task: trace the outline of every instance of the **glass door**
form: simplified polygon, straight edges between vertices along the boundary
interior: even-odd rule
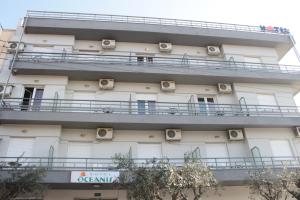
[[[138,103],[138,114],[155,114],[156,106],[156,102],[154,101],[139,100],[137,101]]]
[[[215,114],[215,102],[213,97],[200,97],[198,98],[199,108],[200,114],[209,115]]]
[[[23,97],[22,106],[21,110],[29,110],[36,111],[40,110],[42,103],[42,101],[44,90],[43,88],[30,87],[26,87],[25,86],[24,91],[25,89]]]
[[[156,101],[157,97],[156,94],[136,94],[137,104],[137,113],[140,114],[155,114],[157,109]]]

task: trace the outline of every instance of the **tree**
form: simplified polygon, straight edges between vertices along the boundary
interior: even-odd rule
[[[193,194],[193,199],[198,200],[207,192],[214,189],[215,191],[217,188],[217,181],[214,176],[211,170],[207,166],[200,162],[193,161],[189,163],[185,163],[182,167],[170,166],[169,172],[170,174],[168,177],[167,187],[172,198],[172,200],[182,199],[183,200],[188,200],[188,192],[192,190]]]
[[[280,200],[284,199],[286,200],[288,198],[288,194],[285,189],[283,185],[280,176],[282,176],[274,171],[275,170],[269,169],[263,169],[261,170],[257,170],[250,172],[250,187],[249,185],[250,193],[250,199],[254,199],[253,200],[258,198],[262,200]]]
[[[120,183],[127,186],[128,196],[129,199],[149,200],[157,199],[162,200],[168,192],[172,198],[172,200],[188,200],[188,192],[191,191],[194,196],[192,200],[198,200],[208,191],[214,188],[217,188],[217,182],[211,170],[206,166],[200,162],[189,162],[185,163],[181,166],[172,165],[167,159],[161,160],[152,159],[143,164],[136,164],[127,156],[122,156],[117,154],[114,158],[117,168],[121,168],[123,172],[119,180]]]
[[[284,170],[280,177],[281,182],[284,189],[294,198],[298,200],[300,200],[300,169],[292,170],[284,169]]]
[[[9,162],[0,167],[2,172],[7,172],[6,176],[0,177],[0,200],[10,200],[20,196],[24,196],[29,195],[38,197],[42,195],[46,188],[46,186],[40,183],[43,176],[45,176],[45,170],[42,168],[35,168],[31,167],[27,168],[22,167],[20,163],[19,164],[19,157],[16,162]]]

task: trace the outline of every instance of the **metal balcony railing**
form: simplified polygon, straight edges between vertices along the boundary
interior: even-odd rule
[[[39,18],[61,19],[82,20],[86,20],[106,22],[128,23],[139,24],[161,25],[168,26],[192,27],[195,28],[210,29],[227,30],[234,31],[251,32],[271,34],[288,34],[288,30],[285,28],[283,32],[281,27],[281,30],[279,27],[271,31],[260,28],[260,26],[242,25],[238,24],[226,23],[211,22],[201,21],[188,20],[176,19],[164,18],[146,17],[134,16],[114,15],[96,14],[82,13],[60,12],[38,11],[28,11],[26,17]]]
[[[2,103],[1,108],[2,111],[51,112],[75,112],[88,113],[111,114],[143,115],[153,115],[186,116],[216,116],[220,117],[239,116],[250,117],[257,116],[280,117],[300,117],[299,107],[295,106],[281,106],[234,104],[216,104],[212,103],[208,104],[202,103],[188,103],[166,102],[155,102],[147,106],[145,104],[134,101],[113,101],[91,100],[56,99],[34,99],[12,98],[5,98]]]
[[[154,68],[158,68],[176,72],[178,70],[186,69],[194,71],[201,70],[215,70],[213,71],[221,70],[255,72],[273,73],[277,73],[300,74],[300,66],[260,63],[241,62],[231,61],[223,61],[200,59],[193,58],[165,57],[153,57],[152,59],[143,61],[139,60],[139,56],[115,55],[104,55],[88,54],[66,53],[55,53],[33,52],[22,52],[17,55],[16,62],[21,61],[19,62],[50,63],[72,63],[95,64],[99,64],[120,65],[148,67],[149,69]]]
[[[200,158],[191,160],[187,160],[183,158],[132,158],[130,162],[136,165],[134,166],[146,167],[159,162],[160,161],[166,161],[173,165],[180,167],[185,163],[190,162],[200,162],[208,166],[213,170],[232,169],[248,169],[271,168],[281,168],[285,167],[292,168],[300,168],[300,161],[299,157],[225,157],[223,158]],[[77,158],[55,157],[23,157],[19,158],[15,157],[0,157],[0,170],[8,170],[16,167],[20,169],[25,168],[29,168],[42,167],[46,168],[50,170],[113,170],[121,168],[116,161],[111,158]]]

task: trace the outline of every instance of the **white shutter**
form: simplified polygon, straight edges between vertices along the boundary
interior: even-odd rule
[[[257,97],[259,105],[269,105],[273,106],[274,104],[274,106],[278,104],[277,103],[274,95],[262,94],[257,94]]]
[[[94,100],[95,98],[95,93],[91,92],[74,92],[73,97],[74,100]]]
[[[208,158],[224,158],[228,157],[228,153],[227,148],[225,143],[207,143],[206,146],[206,153]]]
[[[95,103],[95,102],[92,101],[95,100],[95,93],[89,92],[74,92],[73,96],[73,100],[72,107],[77,109],[76,112],[85,112],[90,111],[91,108],[92,110]]]
[[[24,156],[22,157],[31,157],[33,154],[33,152],[34,138],[10,138],[7,154],[7,157],[18,157],[22,155]]]
[[[244,57],[244,61],[246,62],[255,63],[261,63],[261,62],[260,58],[256,57]]]
[[[76,168],[80,169],[88,167],[92,167],[92,163],[90,161],[86,162],[88,160],[80,158],[91,158],[91,143],[69,142],[71,143],[68,143],[68,148],[67,157],[70,158],[75,158],[73,159],[68,159],[67,162],[67,166],[69,167]],[[76,158],[78,159],[75,159]]]
[[[149,158],[147,159],[156,158],[161,158],[162,156],[161,144],[138,144],[138,158]]]
[[[208,162],[208,165],[212,167],[220,167],[227,166],[228,164],[228,152],[227,147],[225,143],[210,143],[206,144],[206,152],[207,158],[211,158],[209,159],[204,160],[204,162]]]
[[[82,158],[90,158],[91,156],[91,143],[84,143],[74,142],[70,142],[68,145],[68,152],[67,157]]]
[[[289,141],[287,140],[271,140],[270,143],[272,151],[273,156],[276,157],[292,157],[293,155],[290,145]]]

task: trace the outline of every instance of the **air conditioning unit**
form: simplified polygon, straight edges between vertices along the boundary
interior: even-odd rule
[[[232,93],[232,88],[231,84],[219,83],[218,84],[218,92],[224,94],[228,94]]]
[[[207,54],[211,56],[217,56],[221,54],[220,48],[217,46],[207,46]]]
[[[181,129],[166,129],[165,132],[166,136],[166,140],[169,141],[177,141],[181,140],[182,136],[181,135]]]
[[[4,94],[4,96],[6,96],[6,97],[11,95],[13,88],[13,86],[11,85],[9,85],[6,87],[5,94],[4,93],[4,90],[5,86],[4,85],[0,85],[0,96],[2,96]]]
[[[101,45],[102,43],[102,48],[105,49],[115,49],[116,48],[116,44],[115,40],[103,39]]]
[[[162,52],[171,52],[172,50],[172,44],[170,43],[159,43],[159,50]]]
[[[243,130],[241,129],[231,129],[233,130],[228,130],[228,136],[229,140],[236,141],[240,140],[244,140]]]
[[[17,48],[19,52],[20,52],[24,51],[25,45],[24,43],[19,43],[19,49],[18,46],[18,42],[17,42],[12,41],[8,42],[7,52],[9,53],[13,53],[16,52]]]
[[[295,127],[295,135],[296,137],[300,137],[300,127]]]
[[[96,139],[103,140],[112,140],[113,136],[113,128],[97,128],[96,137]]]
[[[175,91],[176,87],[175,86],[175,81],[161,81],[161,90],[164,91]]]
[[[100,89],[106,90],[110,90],[114,88],[114,79],[100,79],[99,81],[99,85]]]

